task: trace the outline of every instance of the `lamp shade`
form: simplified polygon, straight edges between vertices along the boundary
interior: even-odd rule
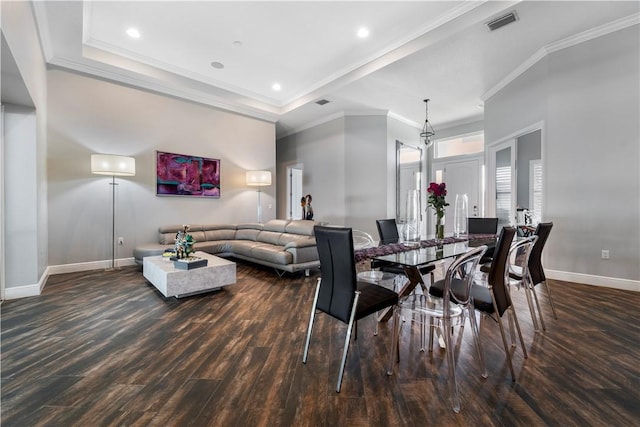
[[[272,181],[271,176],[271,171],[246,171],[246,184],[249,186],[267,186],[271,185]]]
[[[91,172],[95,174],[115,176],[135,176],[135,159],[132,157],[121,156],[117,155],[97,154],[93,154],[91,157]]]

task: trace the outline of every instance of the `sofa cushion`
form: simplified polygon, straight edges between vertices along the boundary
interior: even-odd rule
[[[268,231],[261,231],[258,235],[256,239],[257,241],[272,244],[277,246],[282,235],[282,233],[280,232]]]
[[[274,219],[267,222],[263,225],[263,230],[267,231],[280,232],[284,232],[287,226],[290,222],[290,220],[280,219]]]
[[[283,247],[279,246],[275,246],[270,244],[260,244],[251,248],[251,257],[255,258],[276,264],[280,264],[285,265],[292,263],[293,259],[293,255],[289,252],[283,250]]]
[[[222,229],[205,229],[204,233],[205,235],[205,240],[209,241],[224,240],[232,240],[236,238],[236,232],[235,225],[233,229],[228,228]]]
[[[214,255],[224,253],[229,253],[231,249],[231,240],[216,240],[212,241],[196,242],[194,245],[194,249],[200,251],[206,252]]]
[[[305,235],[290,234],[288,233],[282,233],[279,237],[278,241],[275,243],[281,246],[285,246],[290,243],[300,243],[300,244],[308,242],[313,242],[315,245],[315,238]]]
[[[284,231],[288,233],[301,235],[314,236],[314,226],[320,224],[319,222],[308,220],[291,220],[287,225]]]
[[[230,249],[234,254],[243,255],[249,257],[251,256],[251,251],[253,247],[260,245],[267,245],[264,243],[259,243],[254,241],[246,240],[236,240],[230,242]]]
[[[260,230],[252,229],[238,229],[236,232],[236,237],[234,237],[238,240],[245,240],[256,241],[257,237],[260,232]]]

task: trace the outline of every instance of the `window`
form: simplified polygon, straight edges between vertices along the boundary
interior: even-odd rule
[[[529,187],[530,191],[529,198],[529,204],[532,216],[532,221],[534,225],[542,221],[542,209],[543,205],[542,198],[543,193],[542,182],[542,160],[531,160],[529,170],[530,174],[529,181]]]
[[[435,158],[438,159],[448,157],[480,153],[484,151],[484,136],[483,132],[474,133],[445,139],[437,140],[435,144]]]
[[[511,193],[512,171],[510,166],[496,167],[496,215],[499,220],[499,225],[507,225],[511,223],[510,213],[511,211],[511,204],[512,198]]]

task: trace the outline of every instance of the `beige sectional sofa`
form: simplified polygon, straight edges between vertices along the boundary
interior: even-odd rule
[[[267,266],[272,267],[279,272],[295,272],[320,267],[314,234],[314,227],[318,222],[303,220],[283,220],[275,219],[262,224],[230,224],[190,225],[189,232],[195,240],[194,249],[223,257],[229,256]],[[164,250],[173,247],[177,231],[182,230],[182,225],[159,226],[159,239],[157,244],[148,244],[139,246],[134,249],[135,262],[141,265],[143,257],[163,254]]]

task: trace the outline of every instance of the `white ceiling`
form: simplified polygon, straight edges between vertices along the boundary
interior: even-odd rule
[[[424,119],[424,98],[430,98],[429,117],[435,128],[481,119],[483,98],[525,64],[561,48],[565,44],[607,31],[597,27],[614,28],[638,23],[639,2],[633,1],[576,2],[388,1],[323,2],[159,1],[120,1],[85,2],[36,1],[34,9],[48,64],[276,122],[277,135],[281,136],[344,113],[388,114],[420,127]],[[491,33],[484,24],[491,19],[514,9],[520,20]],[[138,27],[142,38],[133,40],[124,33],[130,27]],[[360,39],[355,34],[362,25],[370,30],[369,38]],[[332,102],[321,107],[314,102],[321,98]],[[210,65],[214,60],[225,65],[221,70]],[[283,88],[277,92],[270,87],[277,81]]]

